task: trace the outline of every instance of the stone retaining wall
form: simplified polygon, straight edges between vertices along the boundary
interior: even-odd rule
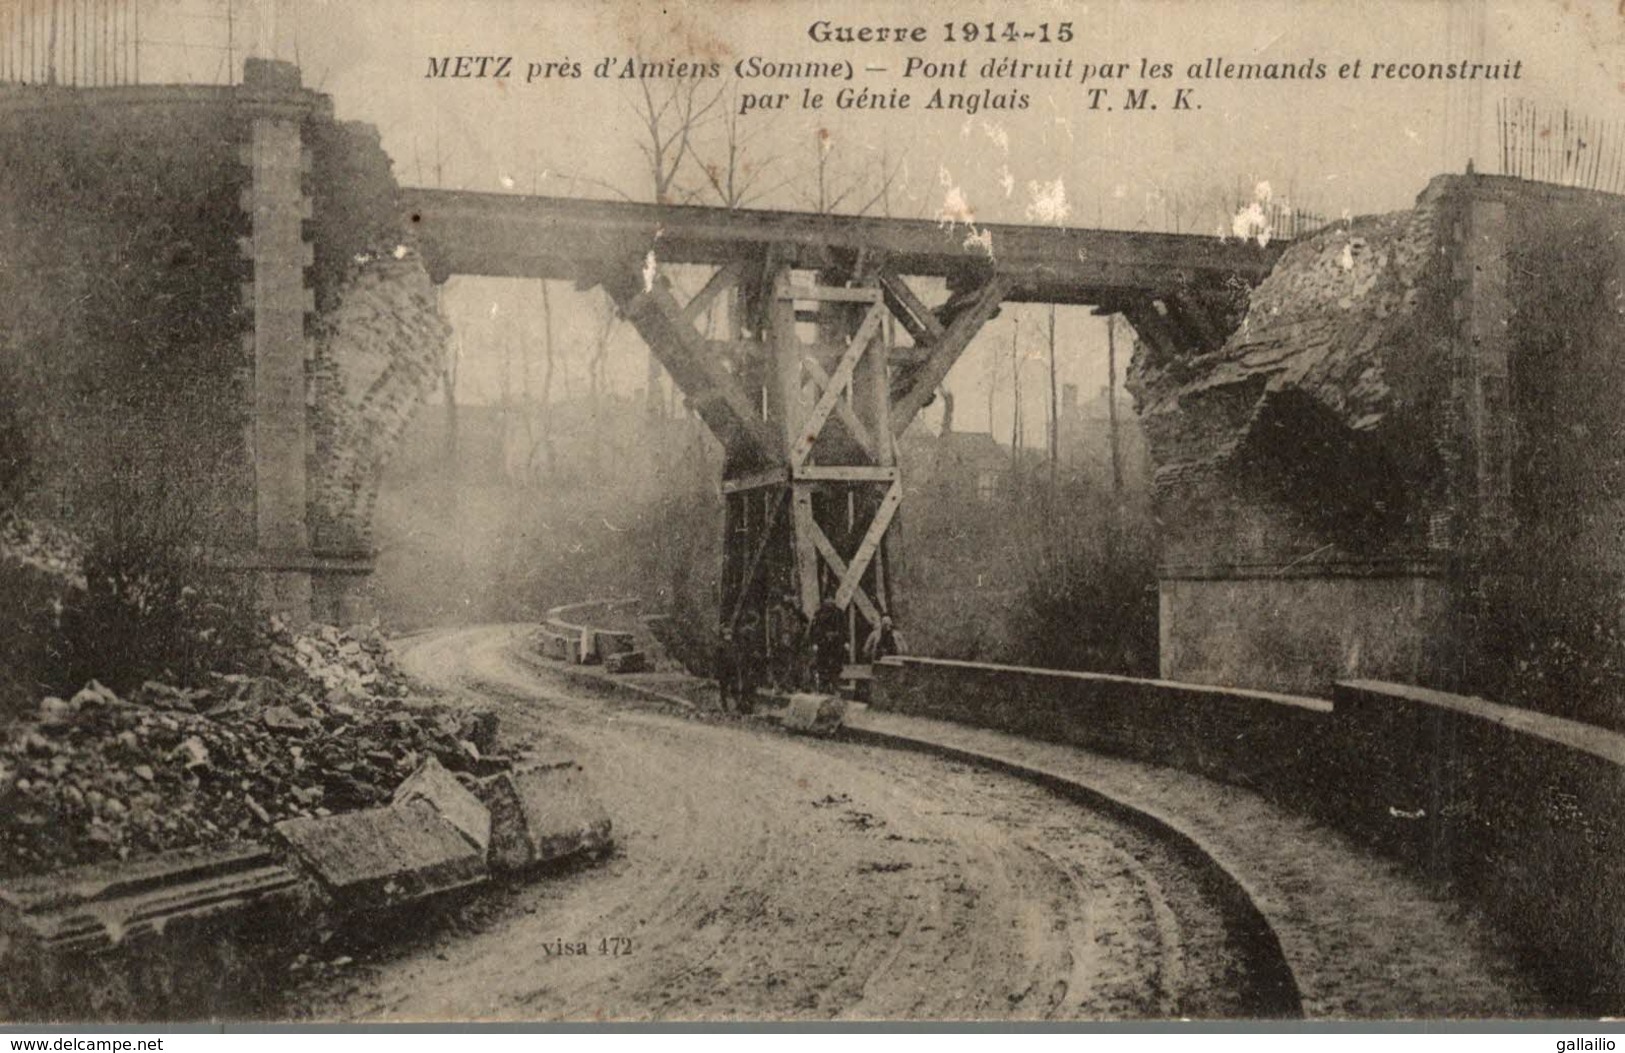
[[[998,729],[1176,767],[1262,789],[1314,778],[1319,759],[1317,744],[1329,733],[1331,704],[1318,699],[1099,674],[897,656],[875,664],[875,708]]]
[[[354,584],[372,565],[371,519],[380,475],[411,416],[440,379],[448,331],[375,129],[334,119],[331,98],[303,87],[296,67],[249,58],[240,86],[0,89],[0,229],[8,254],[0,269],[0,430],[28,448],[9,456],[30,470],[9,483],[27,514],[90,534],[115,532],[123,520],[162,525],[180,549],[206,551],[214,564],[256,573],[265,605],[295,618],[356,619]]]
[[[1344,828],[1395,849],[1425,872],[1476,900],[1502,929],[1512,935],[1566,1010],[1619,1014],[1625,1000],[1625,735],[1580,723],[1460,695],[1369,681],[1350,681],[1336,685],[1332,721],[1342,805],[1335,817]]]
[[[1339,682],[1331,701],[1173,682],[897,656],[875,664],[874,708],[1003,730],[1185,770],[1249,788],[1337,827],[1372,849],[1399,858],[1477,905],[1513,940],[1559,1011],[1619,1014],[1625,1007],[1625,775],[1625,734],[1460,695],[1372,681]]]

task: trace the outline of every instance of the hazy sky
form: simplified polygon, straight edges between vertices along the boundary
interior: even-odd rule
[[[1481,171],[1497,171],[1496,105],[1503,98],[1531,99],[1612,121],[1625,117],[1625,17],[1603,0],[1235,0],[989,3],[720,0],[669,3],[524,0],[261,0],[233,5],[232,57],[245,47],[301,61],[308,84],[333,95],[339,116],[377,124],[403,182],[483,190],[648,197],[648,168],[638,151],[633,82],[592,79],[591,67],[606,57],[733,62],[754,55],[780,62],[853,60],[860,68],[850,86],[913,94],[912,111],[788,111],[743,117],[753,160],[766,164],[760,207],[807,207],[820,129],[829,134],[832,183],[866,183],[846,203],[869,198],[884,162],[899,168],[887,203],[894,215],[935,216],[951,184],[981,220],[1027,222],[1036,189],[1063,184],[1071,225],[1217,230],[1217,204],[1267,181],[1276,199],[1332,216],[1406,208],[1433,174],[1461,170],[1471,155]],[[535,290],[461,278],[448,291],[473,397],[495,398],[494,343],[536,340]],[[223,76],[221,1],[145,0],[145,26],[190,48],[146,48],[143,79],[166,67],[180,80]],[[989,327],[951,379],[963,428],[986,429],[988,377],[1004,377],[992,425],[1008,435],[1008,370],[987,360],[1007,355],[1018,318],[1024,353],[1042,357],[1042,311],[1009,310]],[[1000,57],[1074,61],[1072,80],[929,82],[900,76],[907,55],[930,61]],[[1476,85],[1338,79],[1338,66],[1353,62],[1521,61],[1521,79]],[[1102,323],[1079,310],[1061,311],[1062,379],[1091,390],[1104,382]],[[1070,44],[943,44],[943,21],[1073,25]],[[1325,63],[1327,79],[1299,82],[1189,81],[1187,68],[1210,59],[1234,62]],[[1174,66],[1157,112],[1089,111],[1087,89],[1138,88],[1141,59]],[[817,44],[806,28],[820,18],[847,25],[925,25],[927,44]],[[1030,108],[967,115],[918,108],[938,85],[950,90],[1023,89]],[[505,81],[428,78],[428,57],[458,54],[513,55],[516,78]],[[594,311],[587,296],[556,285],[560,342],[577,349],[589,340]],[[614,382],[624,391],[643,383],[636,335],[622,331],[613,341]],[[581,62],[583,78],[522,81],[528,62]],[[1083,65],[1131,64],[1131,79],[1075,83]],[[720,123],[699,133],[700,152],[716,157]],[[1173,111],[1171,87],[1192,87],[1193,110]],[[1031,398],[1041,399],[1045,372],[1037,365],[1023,383]],[[800,84],[753,80],[747,90],[800,92]],[[679,178],[683,188],[703,189],[697,168]],[[823,85],[830,100],[844,82]]]

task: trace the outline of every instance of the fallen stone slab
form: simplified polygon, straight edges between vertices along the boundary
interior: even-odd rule
[[[488,878],[482,852],[428,800],[414,799],[401,804],[313,819],[298,818],[276,824],[275,831],[342,913],[376,912],[479,884]]]
[[[831,735],[841,727],[845,715],[847,703],[845,699],[839,696],[805,693],[797,693],[790,696],[789,704],[781,718],[782,726],[789,730],[810,734]]]
[[[263,845],[239,844],[220,847],[182,849],[127,863],[98,864],[10,881],[0,887],[0,1017],[12,1021],[87,1018],[164,1019],[243,996],[249,1005],[277,973],[278,956],[297,936],[287,919],[305,916],[318,893]]]
[[[250,844],[177,849],[140,860],[97,864],[12,880],[0,885],[0,943],[8,950],[20,946],[60,952],[100,952],[132,940],[153,936],[176,938],[192,927],[219,928],[225,923],[284,913],[309,894],[297,876],[265,846]]]
[[[426,801],[454,826],[484,855],[489,846],[491,818],[486,806],[434,757],[430,756],[394,791],[392,804],[401,805],[416,800]]]
[[[603,661],[606,672],[613,674],[624,674],[645,671],[648,667],[646,656],[644,652],[636,650],[608,654]]]
[[[491,832],[488,859],[493,870],[519,870],[584,852],[600,852],[611,844],[611,819],[591,790],[581,766],[570,761],[502,773],[479,784],[479,794],[491,814]]]

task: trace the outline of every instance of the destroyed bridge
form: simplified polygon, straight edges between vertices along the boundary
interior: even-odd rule
[[[722,616],[730,623],[788,593],[809,617],[825,597],[875,623],[890,604],[884,540],[903,494],[893,444],[925,406],[976,334],[1005,301],[1084,305],[1125,316],[1145,341],[1172,356],[1218,350],[1244,313],[1248,291],[1270,272],[1281,245],[1201,236],[667,206],[408,188],[401,199],[434,279],[460,274],[564,280],[603,286],[725,448],[726,533]],[[659,268],[670,263],[712,268],[695,295],[681,300]],[[699,328],[714,302],[727,296],[727,332],[715,339]],[[946,301],[930,307],[910,279],[939,279],[947,288]]]

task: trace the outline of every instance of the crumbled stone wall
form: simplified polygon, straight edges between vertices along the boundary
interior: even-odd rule
[[[1130,380],[1156,461],[1156,490],[1167,529],[1162,560],[1171,568],[1209,573],[1240,566],[1376,563],[1425,558],[1447,544],[1440,527],[1451,515],[1448,457],[1451,329],[1439,320],[1449,318],[1450,274],[1446,252],[1450,205],[1441,185],[1433,186],[1414,211],[1354,219],[1292,246],[1253,296],[1242,325],[1222,349],[1208,356],[1161,361],[1138,347]]]
[[[1463,283],[1455,268],[1463,204],[1449,178],[1431,183],[1412,211],[1352,219],[1293,245],[1254,293],[1239,328],[1221,349],[1208,355],[1163,360],[1138,347],[1130,378],[1156,462],[1155,497],[1162,535],[1160,665],[1167,678],[1323,694],[1338,677],[1369,676],[1454,687],[1456,615],[1449,576],[1464,524],[1456,376]]]
[[[1213,354],[1167,358],[1138,347],[1130,378],[1152,448],[1162,540],[1162,671],[1169,678],[1320,693],[1337,677],[1375,677],[1478,693],[1575,717],[1625,727],[1625,561],[1618,541],[1625,533],[1625,359],[1625,198],[1480,175],[1434,179],[1410,212],[1353,219],[1292,246],[1252,297],[1245,319],[1224,347]]]
[[[407,424],[440,381],[449,329],[439,313],[434,287],[419,257],[404,250],[399,260],[392,254],[358,263],[334,297],[332,309],[320,317],[312,370],[311,526],[313,551],[320,556],[371,558],[372,518],[382,470],[398,446]]]
[[[306,141],[311,151],[314,253],[311,272],[316,312],[309,333],[310,441],[308,462],[310,543],[314,556],[368,562],[372,559],[372,519],[380,476],[411,418],[441,377],[449,330],[439,313],[437,296],[397,204],[398,188],[375,129],[365,124],[316,122],[306,128]]]

